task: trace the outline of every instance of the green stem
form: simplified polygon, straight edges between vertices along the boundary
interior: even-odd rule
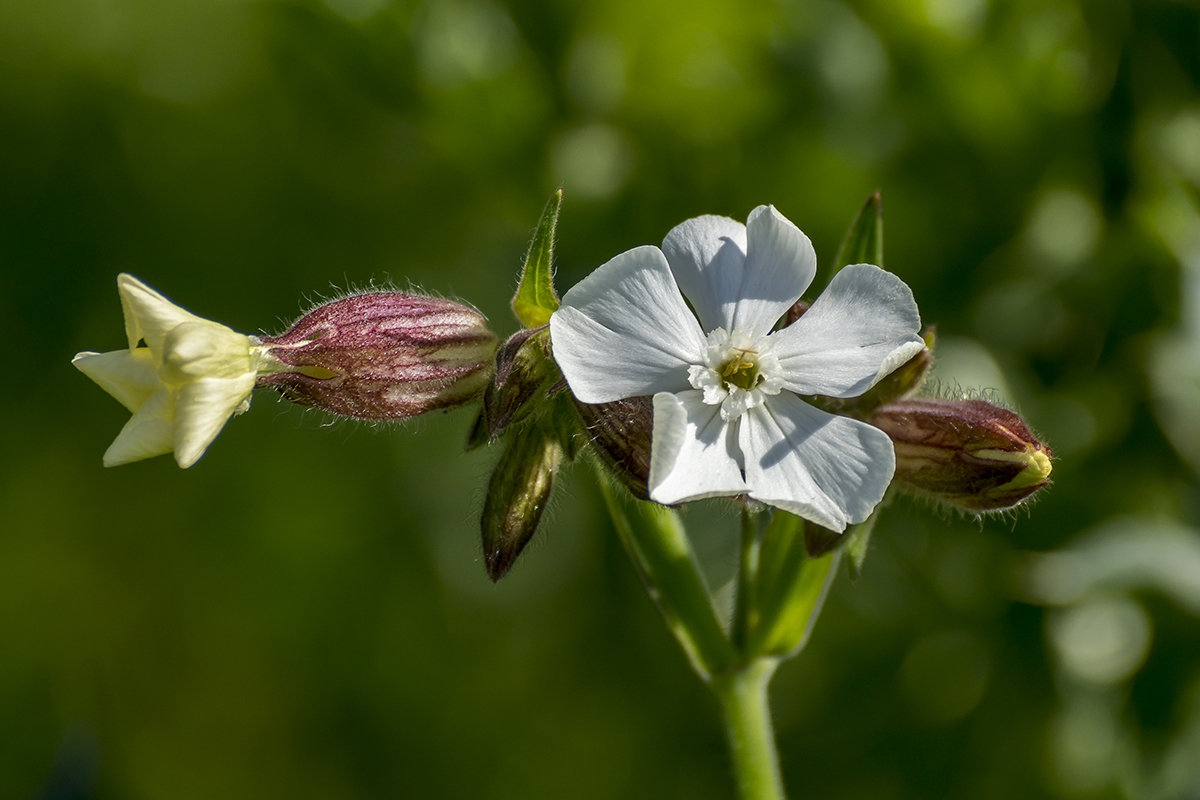
[[[713,676],[710,684],[721,705],[736,779],[741,800],[784,800],[784,792],[768,704],[767,687],[778,663],[777,659],[759,658],[736,670]]]
[[[651,597],[658,606],[668,626],[683,648],[697,674],[703,679],[728,670],[737,660],[736,653],[720,624],[696,559],[681,521],[672,509],[652,503],[641,503],[625,499],[601,474],[599,484],[616,531]]]
[[[761,540],[755,518],[747,509],[741,511],[741,543],[737,589],[734,613],[731,629],[730,638],[735,648],[743,653],[750,635],[750,631],[756,620],[752,618],[756,606],[755,597],[759,566],[760,544]]]

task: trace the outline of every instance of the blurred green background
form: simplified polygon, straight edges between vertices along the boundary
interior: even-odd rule
[[[557,278],[563,289],[620,250],[657,241],[681,219],[773,203],[810,235],[826,262],[860,204],[877,188],[884,192],[888,268],[905,278],[942,336],[941,385],[1000,392],[1056,450],[1055,484],[1030,510],[981,523],[901,498],[883,516],[862,578],[838,583],[806,654],[781,670],[773,689],[784,772],[794,798],[1200,798],[1200,152],[1200,13],[1178,0],[898,0],[730,2],[495,0],[45,0],[0,3],[0,327],[6,346],[3,412],[8,437],[0,490],[0,798],[728,798],[733,790],[715,705],[691,674],[608,528],[586,469],[566,473],[549,522],[509,577],[493,586],[482,568],[476,518],[494,452],[461,453],[471,414],[462,410],[393,429],[334,423],[260,393],[195,468],[182,473],[168,457],[105,471],[99,459],[128,414],[67,363],[76,350],[124,347],[115,274],[129,270],[189,309],[247,332],[277,332],[315,298],[376,280],[472,300],[505,335],[517,327],[506,306],[529,234],[549,193],[565,186]],[[733,516],[698,543],[727,572]]]

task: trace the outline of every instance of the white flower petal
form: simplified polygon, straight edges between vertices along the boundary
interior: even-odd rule
[[[257,377],[252,373],[234,378],[205,378],[194,381],[180,388],[174,395],[175,413],[174,448],[176,460],[180,467],[185,469],[193,465],[204,453],[230,418],[248,408],[248,401]]]
[[[680,289],[696,311],[704,331],[710,331],[720,327],[732,330],[734,310],[740,297],[746,253],[747,234],[745,225],[727,217],[706,215],[685,221],[671,230],[664,239],[663,250]]]
[[[882,498],[894,474],[895,458],[892,443],[885,433],[863,422],[826,413],[789,394],[782,393],[763,405],[750,410],[743,416],[739,439],[745,463],[746,480],[751,497],[839,532],[849,524],[864,521]]]
[[[677,394],[659,393],[654,396],[653,428],[649,486],[651,499],[661,503],[672,504],[709,497],[746,492],[746,484],[742,478],[731,426],[720,418],[719,407],[704,404],[701,391],[689,390]]]
[[[71,363],[132,412],[136,412],[159,387],[160,383],[156,373],[153,358],[148,348],[138,348],[134,350],[122,350],[103,353],[81,352],[72,359]]]
[[[736,298],[736,307],[731,328],[756,336],[767,333],[810,285],[816,272],[816,254],[809,238],[772,206],[759,206],[752,211],[747,220],[747,246],[744,273]]]
[[[855,397],[870,389],[877,381],[903,364],[925,346],[919,334],[920,318],[911,290],[896,276],[872,265],[858,264],[843,268],[809,309],[795,323],[771,335],[770,340],[783,372],[783,387],[798,394]]]
[[[155,356],[159,355],[163,339],[168,332],[182,322],[204,320],[179,307],[135,277],[125,272],[118,276],[117,283],[124,313],[126,330],[130,350],[136,349],[139,340],[144,340]]]
[[[165,454],[171,452],[173,444],[172,425],[172,408],[169,391],[162,387],[145,400],[125,425],[103,456],[103,466],[112,467]]]
[[[576,397],[582,402],[597,403],[688,388],[688,366],[702,361],[706,342],[695,317],[685,303],[661,251],[648,245],[622,253],[597,269],[565,294],[561,306],[550,318],[552,353]]]

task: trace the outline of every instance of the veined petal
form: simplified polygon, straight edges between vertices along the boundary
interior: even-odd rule
[[[174,393],[174,449],[176,461],[181,468],[188,468],[198,460],[217,436],[229,418],[246,409],[256,380],[254,372],[232,378],[202,378],[184,385]]]
[[[741,288],[746,257],[747,237],[746,226],[728,217],[707,215],[687,220],[673,228],[664,239],[663,251],[680,289],[696,311],[704,331],[710,331],[719,327],[732,330],[735,309]]]
[[[744,274],[736,296],[731,330],[740,330],[756,336],[767,333],[809,286],[816,272],[816,255],[810,240],[801,230],[770,205],[756,207],[747,219],[747,247]]]
[[[248,337],[218,323],[200,319],[177,324],[163,338],[158,357],[162,365],[160,375],[165,383],[174,387],[202,377],[233,378],[253,370],[251,355],[251,341]]]
[[[882,498],[894,474],[895,458],[892,443],[885,433],[863,422],[826,413],[789,394],[782,393],[761,406],[749,410],[743,417],[739,439],[745,462],[745,474],[751,497],[839,532],[849,524],[865,521]]]
[[[132,412],[136,412],[160,386],[153,358],[148,348],[138,348],[133,350],[122,350],[103,353],[81,352],[72,359],[72,364]]]
[[[696,319],[684,301],[660,249],[644,245],[616,256],[569,290],[562,298],[562,305],[550,318],[552,353],[576,398],[585,403],[609,402],[633,396],[651,395],[661,391],[677,391],[688,387],[687,367],[702,360],[706,341]]]
[[[853,397],[863,394],[880,379],[903,364],[925,346],[919,334],[920,318],[911,289],[896,276],[872,265],[858,264],[843,268],[816,301],[796,322],[769,337],[782,368],[784,388],[802,395],[825,395],[835,397]]]
[[[700,391],[690,390],[675,394],[663,393],[655,394],[649,486],[651,499],[664,504],[672,504],[714,496],[736,494],[746,491],[746,484],[742,477],[730,424],[721,419],[719,407],[705,404]]]
[[[204,320],[179,307],[135,277],[125,272],[118,276],[117,282],[124,314],[126,331],[130,349],[135,350],[139,341],[143,339],[156,357],[160,354],[164,336],[176,326],[184,322]]]
[[[111,467],[149,458],[171,452],[173,446],[172,429],[172,406],[169,392],[161,387],[142,403],[125,425],[103,456],[103,466]]]

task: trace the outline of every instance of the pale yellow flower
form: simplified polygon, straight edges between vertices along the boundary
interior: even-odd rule
[[[124,312],[128,349],[103,353],[81,352],[71,362],[134,414],[102,458],[105,466],[115,466],[172,452],[180,468],[188,468],[201,457],[230,417],[248,410],[260,363],[268,358],[257,338],[239,333],[223,325],[196,316],[174,304],[130,274],[120,274],[117,281]]]

